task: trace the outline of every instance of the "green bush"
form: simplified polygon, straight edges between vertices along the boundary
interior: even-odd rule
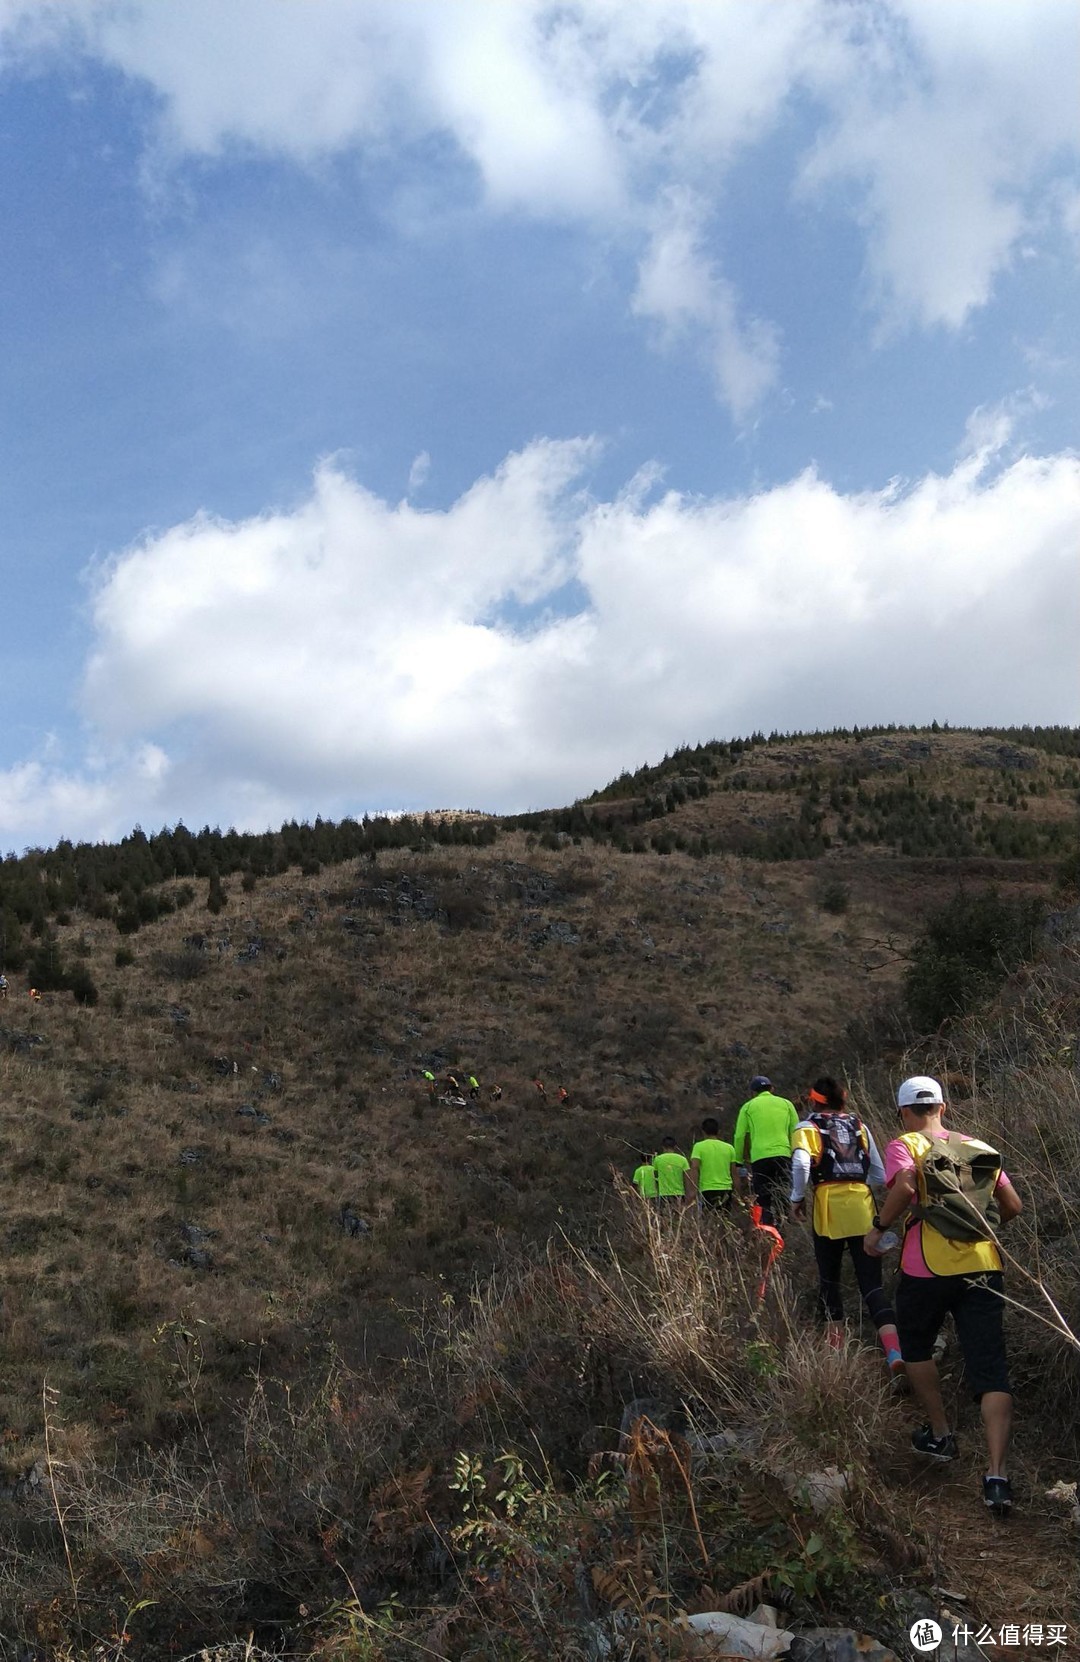
[[[842,915],[847,912],[850,901],[850,892],[847,885],[842,880],[833,879],[823,884],[819,894],[819,904],[822,910],[832,915]]]
[[[968,1012],[994,992],[1033,953],[1044,910],[1037,900],[1005,898],[993,889],[971,894],[962,891],[931,917],[915,946],[905,981],[905,996],[909,1014],[920,1028],[927,1031]]]
[[[123,946],[116,949],[114,956],[114,962],[117,968],[125,968],[135,963],[135,954],[129,947]]]
[[[70,971],[66,978],[67,987],[72,993],[77,1004],[85,1006],[92,1006],[97,1004],[99,997],[99,990],[91,975],[85,966],[79,965]]]

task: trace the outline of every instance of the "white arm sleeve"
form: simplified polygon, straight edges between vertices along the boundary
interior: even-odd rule
[[[799,1201],[805,1197],[811,1166],[810,1154],[804,1149],[798,1148],[793,1151],[792,1158],[792,1183],[790,1199],[793,1203]]]
[[[882,1159],[872,1134],[867,1127],[868,1149],[870,1163],[867,1181],[873,1188],[884,1188],[886,1184],[884,1167]]]

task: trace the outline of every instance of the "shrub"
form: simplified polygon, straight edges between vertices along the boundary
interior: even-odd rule
[[[847,912],[850,901],[850,892],[848,887],[842,880],[833,879],[823,884],[819,894],[819,904],[822,910],[832,915],[842,915]]]
[[[89,971],[84,966],[80,965],[70,971],[66,978],[66,985],[72,993],[77,1004],[85,1006],[92,1006],[97,1004],[99,997],[99,991]]]
[[[904,985],[907,1007],[913,1020],[923,1029],[938,1028],[944,1022],[965,1014],[991,995],[1033,952],[1044,909],[1037,900],[1002,898],[995,889],[973,894],[961,892],[932,916],[915,946]]]
[[[114,957],[114,962],[117,968],[125,968],[131,966],[135,961],[135,954],[128,946],[122,946],[117,948]]]

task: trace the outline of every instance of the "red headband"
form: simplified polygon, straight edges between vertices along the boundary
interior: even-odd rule
[[[811,1088],[808,1092],[808,1100],[819,1105],[828,1105],[828,1098]]]

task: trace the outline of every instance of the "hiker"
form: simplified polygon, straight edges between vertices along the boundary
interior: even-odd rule
[[[850,1255],[861,1297],[876,1327],[892,1379],[903,1380],[904,1368],[895,1315],[882,1285],[882,1256],[867,1254],[862,1242],[876,1210],[870,1185],[885,1190],[884,1167],[874,1139],[857,1114],[848,1107],[846,1090],[829,1076],[817,1079],[807,1094],[807,1109],[793,1136],[790,1216],[798,1224],[807,1221],[807,1187],[812,1194],[811,1231],[819,1278],[819,1307],[825,1322],[826,1340],[832,1348],[841,1349],[844,1341],[844,1312],[841,1273],[845,1248]]]
[[[437,1094],[437,1082],[434,1073],[429,1070],[423,1070],[422,1077],[425,1083],[429,1097],[433,1102]]]
[[[460,1086],[456,1076],[449,1072],[445,1075],[444,1082],[444,1089],[449,1094],[456,1095],[460,1094]]]
[[[0,973],[0,1000],[6,1000],[8,995],[8,982],[5,974]]]
[[[559,1104],[564,1107],[568,1106],[570,1102],[570,1095],[564,1086],[560,1086],[558,1090],[557,1096]]]
[[[661,1152],[654,1157],[653,1164],[656,1175],[658,1200],[666,1202],[685,1201],[685,1177],[690,1165],[689,1160],[678,1150],[675,1137],[667,1133],[663,1138]]]
[[[633,1174],[632,1183],[644,1200],[654,1200],[657,1196],[657,1174],[651,1157],[642,1151],[638,1154],[640,1163]]]
[[[501,1100],[503,1095],[503,1090],[501,1085],[496,1084],[491,1089],[489,1094],[491,1102],[496,1102]]]
[[[947,1106],[939,1080],[920,1075],[903,1081],[897,1092],[897,1105],[904,1132],[885,1149],[885,1173],[888,1193],[863,1242],[868,1254],[880,1253],[881,1233],[902,1219],[906,1220],[895,1308],[900,1342],[911,1387],[928,1420],[911,1438],[917,1453],[943,1463],[957,1458],[957,1443],[945,1410],[937,1367],[933,1357],[934,1343],[946,1314],[952,1314],[964,1360],[966,1376],[980,1408],[988,1449],[988,1469],[982,1479],[983,1503],[999,1517],[1008,1514],[1013,1499],[1005,1465],[1013,1409],[1003,1329],[1004,1306],[1002,1262],[995,1238],[996,1229],[1021,1213],[1022,1203],[1003,1168],[999,1153],[987,1144],[944,1127]]]
[[[469,1096],[471,1100],[478,1100],[480,1096],[480,1086],[479,1082],[475,1076],[471,1074],[468,1077]]]
[[[39,990],[31,986],[28,993],[28,996],[31,1001],[37,1002],[41,1000],[41,994]]]
[[[535,1077],[533,1082],[539,1096],[542,1097],[546,1097],[546,1091],[544,1085],[539,1077]]]
[[[783,1200],[789,1183],[791,1138],[799,1120],[792,1102],[772,1093],[771,1080],[760,1074],[750,1081],[750,1089],[755,1094],[740,1107],[735,1129],[734,1144],[737,1160],[744,1165],[749,1160],[753,1192],[761,1213],[760,1222],[775,1228],[777,1212],[782,1214]]]
[[[735,1165],[735,1150],[732,1144],[720,1138],[718,1120],[709,1116],[702,1121],[701,1136],[693,1145],[690,1156],[690,1170],[693,1188],[703,1209],[730,1210],[733,1196],[733,1172]]]

